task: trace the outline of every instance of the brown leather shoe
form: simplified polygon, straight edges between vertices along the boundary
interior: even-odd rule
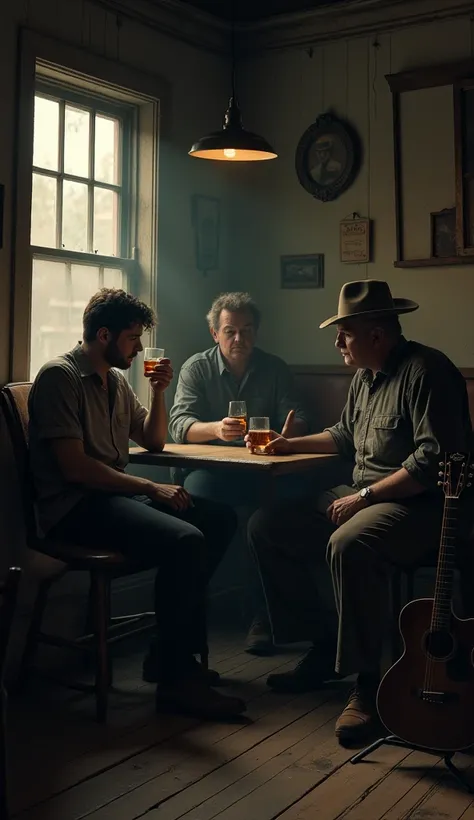
[[[368,689],[356,686],[350,694],[348,700],[344,709],[336,723],[335,730],[336,737],[342,745],[355,743],[365,740],[377,722],[376,697],[376,689],[372,688]]]
[[[156,692],[156,707],[157,711],[173,712],[203,719],[216,720],[223,720],[236,717],[246,710],[246,704],[242,699],[234,697],[224,696],[210,688],[202,677],[193,677],[178,682],[171,686],[158,686]]]

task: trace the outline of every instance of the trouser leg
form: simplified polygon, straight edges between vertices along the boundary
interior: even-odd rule
[[[155,608],[159,629],[155,649],[160,657],[160,668],[171,677],[181,674],[189,660],[193,648],[191,626],[196,609],[202,599],[207,582],[209,560],[207,547],[202,532],[189,523],[152,507],[133,498],[102,493],[94,493],[85,498],[58,524],[50,535],[85,547],[100,546],[123,553],[136,571],[154,567],[158,568],[155,590]]]
[[[327,550],[327,558],[331,572],[338,618],[338,632],[336,662],[336,671],[345,676],[353,673],[376,674],[380,667],[381,653],[389,612],[390,590],[390,577],[394,566],[409,566],[421,560],[424,554],[431,552],[438,547],[441,523],[441,505],[431,498],[417,498],[396,502],[374,504],[360,511],[331,534]]]

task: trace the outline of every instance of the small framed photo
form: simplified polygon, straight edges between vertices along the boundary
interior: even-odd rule
[[[313,254],[311,255],[286,255],[281,257],[281,288],[288,289],[297,289],[320,288],[324,288],[324,254]]]
[[[431,256],[436,258],[453,257],[457,256],[456,237],[456,207],[430,213],[431,225]]]

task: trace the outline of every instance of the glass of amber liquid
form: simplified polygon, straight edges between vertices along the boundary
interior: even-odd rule
[[[164,358],[165,349],[153,348],[145,348],[144,353],[144,373],[145,377],[149,377],[153,373],[155,366],[159,363],[160,359]]]
[[[264,448],[271,442],[270,421],[269,417],[252,417],[249,421],[249,427],[248,434],[251,452],[254,454],[265,455]]]
[[[245,401],[229,401],[228,417],[231,418],[238,419],[242,427],[242,437],[244,436],[247,430],[247,409]]]

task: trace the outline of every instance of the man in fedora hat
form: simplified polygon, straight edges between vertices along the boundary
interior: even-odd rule
[[[277,509],[260,509],[249,522],[249,538],[258,558],[272,619],[275,641],[312,640],[314,646],[293,671],[270,676],[267,683],[276,690],[300,692],[318,688],[325,681],[358,673],[357,683],[336,725],[336,734],[342,743],[362,740],[373,726],[376,715],[375,698],[379,681],[381,652],[388,612],[390,570],[395,566],[412,565],[439,545],[443,497],[437,485],[438,464],[445,451],[469,451],[472,433],[465,379],[444,353],[403,338],[398,316],[416,310],[419,306],[410,300],[393,298],[387,282],[369,280],[346,283],[341,290],[337,314],[321,323],[320,328],[336,325],[336,345],[346,364],[357,368],[340,421],[318,434],[289,439],[276,435],[267,447],[268,453],[334,453],[353,463],[352,485],[337,486],[319,497],[285,509],[280,501]],[[334,592],[336,614],[330,602],[324,602],[322,582],[325,548]]]

